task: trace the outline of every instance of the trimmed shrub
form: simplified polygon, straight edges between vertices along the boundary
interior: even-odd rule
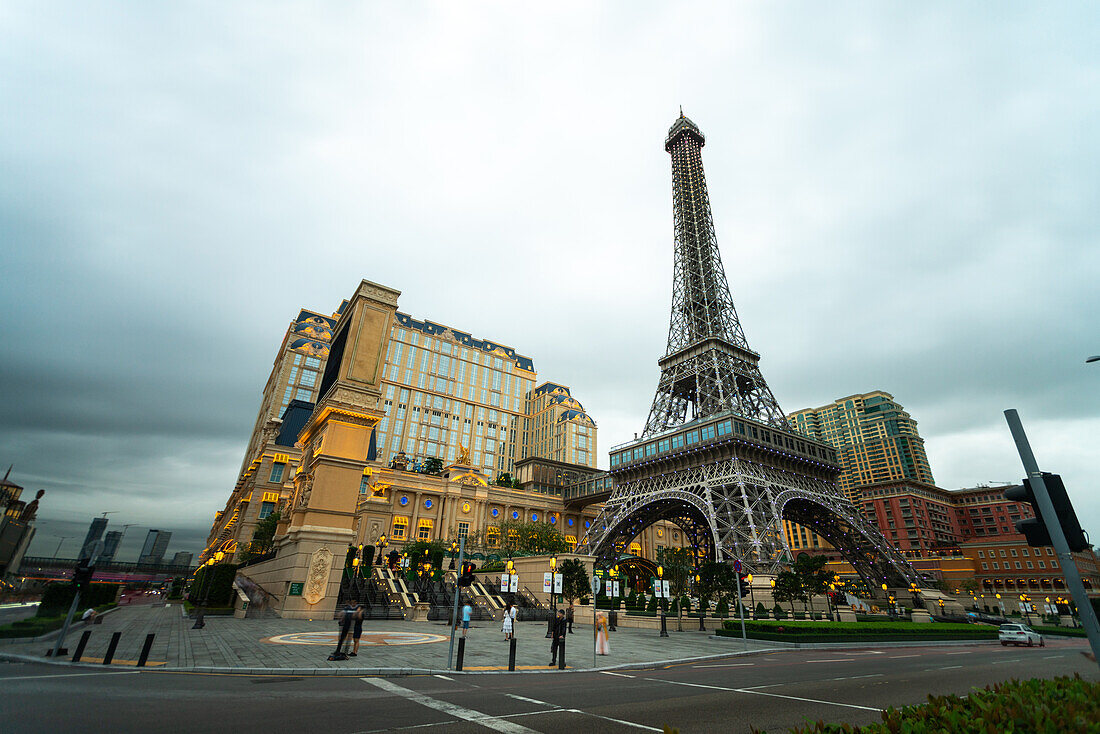
[[[777,603],[774,607],[772,611],[774,615],[776,620],[785,620],[787,616],[786,610]]]
[[[973,690],[966,696],[928,696],[928,703],[896,709],[891,707],[881,713],[882,722],[859,727],[846,724],[827,724],[822,721],[788,730],[794,734],[890,734],[897,732],[928,734],[943,732],[967,732],[973,734],[999,734],[1003,732],[1076,732],[1095,731],[1096,723],[1100,718],[1100,683],[1082,680],[1079,674],[1072,678],[1063,676],[1053,679],[1012,680]],[[752,732],[764,734],[753,726]]]
[[[657,597],[655,596],[650,597],[648,605],[646,607],[646,611],[655,613],[657,611],[658,605]]]
[[[755,608],[754,613],[754,617],[757,619],[768,619],[768,613],[767,609],[762,602],[758,602]]]
[[[746,621],[746,629],[750,637],[767,640],[799,642],[828,641],[838,642],[847,641],[929,639],[997,639],[998,629],[992,626],[949,623],[924,624],[907,622],[835,623],[824,624],[807,621]],[[740,627],[738,621],[725,622],[718,634],[724,636],[740,636]]]
[[[431,555],[431,564],[434,569],[441,569],[442,567],[445,554],[443,550],[436,548]]]
[[[46,588],[35,616],[40,617],[54,617],[60,615],[66,615],[75,594],[75,588],[70,582],[57,582],[49,584]],[[81,595],[77,611],[79,612],[87,608],[113,604],[120,588],[120,584],[96,583],[91,583],[87,593]]]
[[[718,603],[715,610],[715,616],[721,618],[725,618],[729,616],[729,606],[725,599],[721,599]]]

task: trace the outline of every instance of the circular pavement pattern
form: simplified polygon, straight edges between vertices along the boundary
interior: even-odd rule
[[[372,632],[364,631],[360,639],[360,646],[384,646],[411,645],[435,643],[448,640],[446,636],[434,634],[391,631],[380,631]],[[263,642],[275,644],[316,645],[333,645],[338,641],[339,632],[302,632],[275,636],[261,639]]]

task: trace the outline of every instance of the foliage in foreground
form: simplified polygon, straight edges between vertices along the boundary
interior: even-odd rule
[[[891,707],[882,712],[882,722],[861,726],[819,722],[788,730],[793,734],[823,733],[828,734],[928,734],[944,732],[957,732],[967,734],[1000,734],[1004,732],[1100,732],[1100,683],[1085,681],[1075,674],[1073,678],[1014,680],[974,690],[965,698],[954,696],[928,696],[928,703],[896,709]],[[753,733],[765,734],[754,727]]]

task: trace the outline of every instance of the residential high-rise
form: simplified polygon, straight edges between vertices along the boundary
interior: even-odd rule
[[[927,484],[935,484],[922,440],[917,431],[917,424],[890,393],[874,391],[869,393],[852,395],[816,409],[805,409],[790,414],[788,418],[799,432],[835,446],[843,471],[837,483],[849,499],[858,504],[861,498],[860,486],[891,481],[915,481]]]
[[[571,394],[569,388],[549,382],[545,382],[527,394],[527,416],[524,420],[524,458],[531,456],[596,468],[596,425],[585,412],[583,406]]]
[[[94,551],[96,545],[102,537],[105,529],[108,523],[108,519],[104,517],[93,518],[85,537],[79,555],[80,558],[88,558]]]
[[[193,556],[192,552],[180,551],[175,554],[171,562],[171,565],[176,566],[190,566]]]
[[[105,536],[103,549],[97,560],[107,562],[113,561],[118,549],[122,536],[122,532],[118,531],[108,531]]]
[[[139,558],[139,563],[146,564],[160,564],[163,560],[166,550],[172,534],[170,531],[166,531],[152,529],[148,533]]]

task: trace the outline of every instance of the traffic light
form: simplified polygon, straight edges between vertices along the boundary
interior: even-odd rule
[[[1061,527],[1071,551],[1082,551],[1091,545],[1080,525],[1061,478],[1059,475],[1043,472],[1042,477]],[[1029,478],[1024,478],[1022,486],[1010,488],[1004,492],[1005,498],[1012,501],[1031,504],[1035,517],[1015,522],[1016,530],[1024,535],[1029,546],[1039,547],[1052,545],[1049,531],[1043,522],[1041,512]]]
[[[95,568],[88,563],[82,562],[75,567],[72,579],[73,583],[82,594],[87,593],[94,574]]]
[[[473,563],[465,562],[462,566],[462,572],[459,576],[457,582],[459,586],[471,586],[474,581],[474,569],[475,567]]]
[[[751,585],[751,575],[746,573],[738,573],[739,581],[739,586],[740,596],[743,597],[750,593]]]

